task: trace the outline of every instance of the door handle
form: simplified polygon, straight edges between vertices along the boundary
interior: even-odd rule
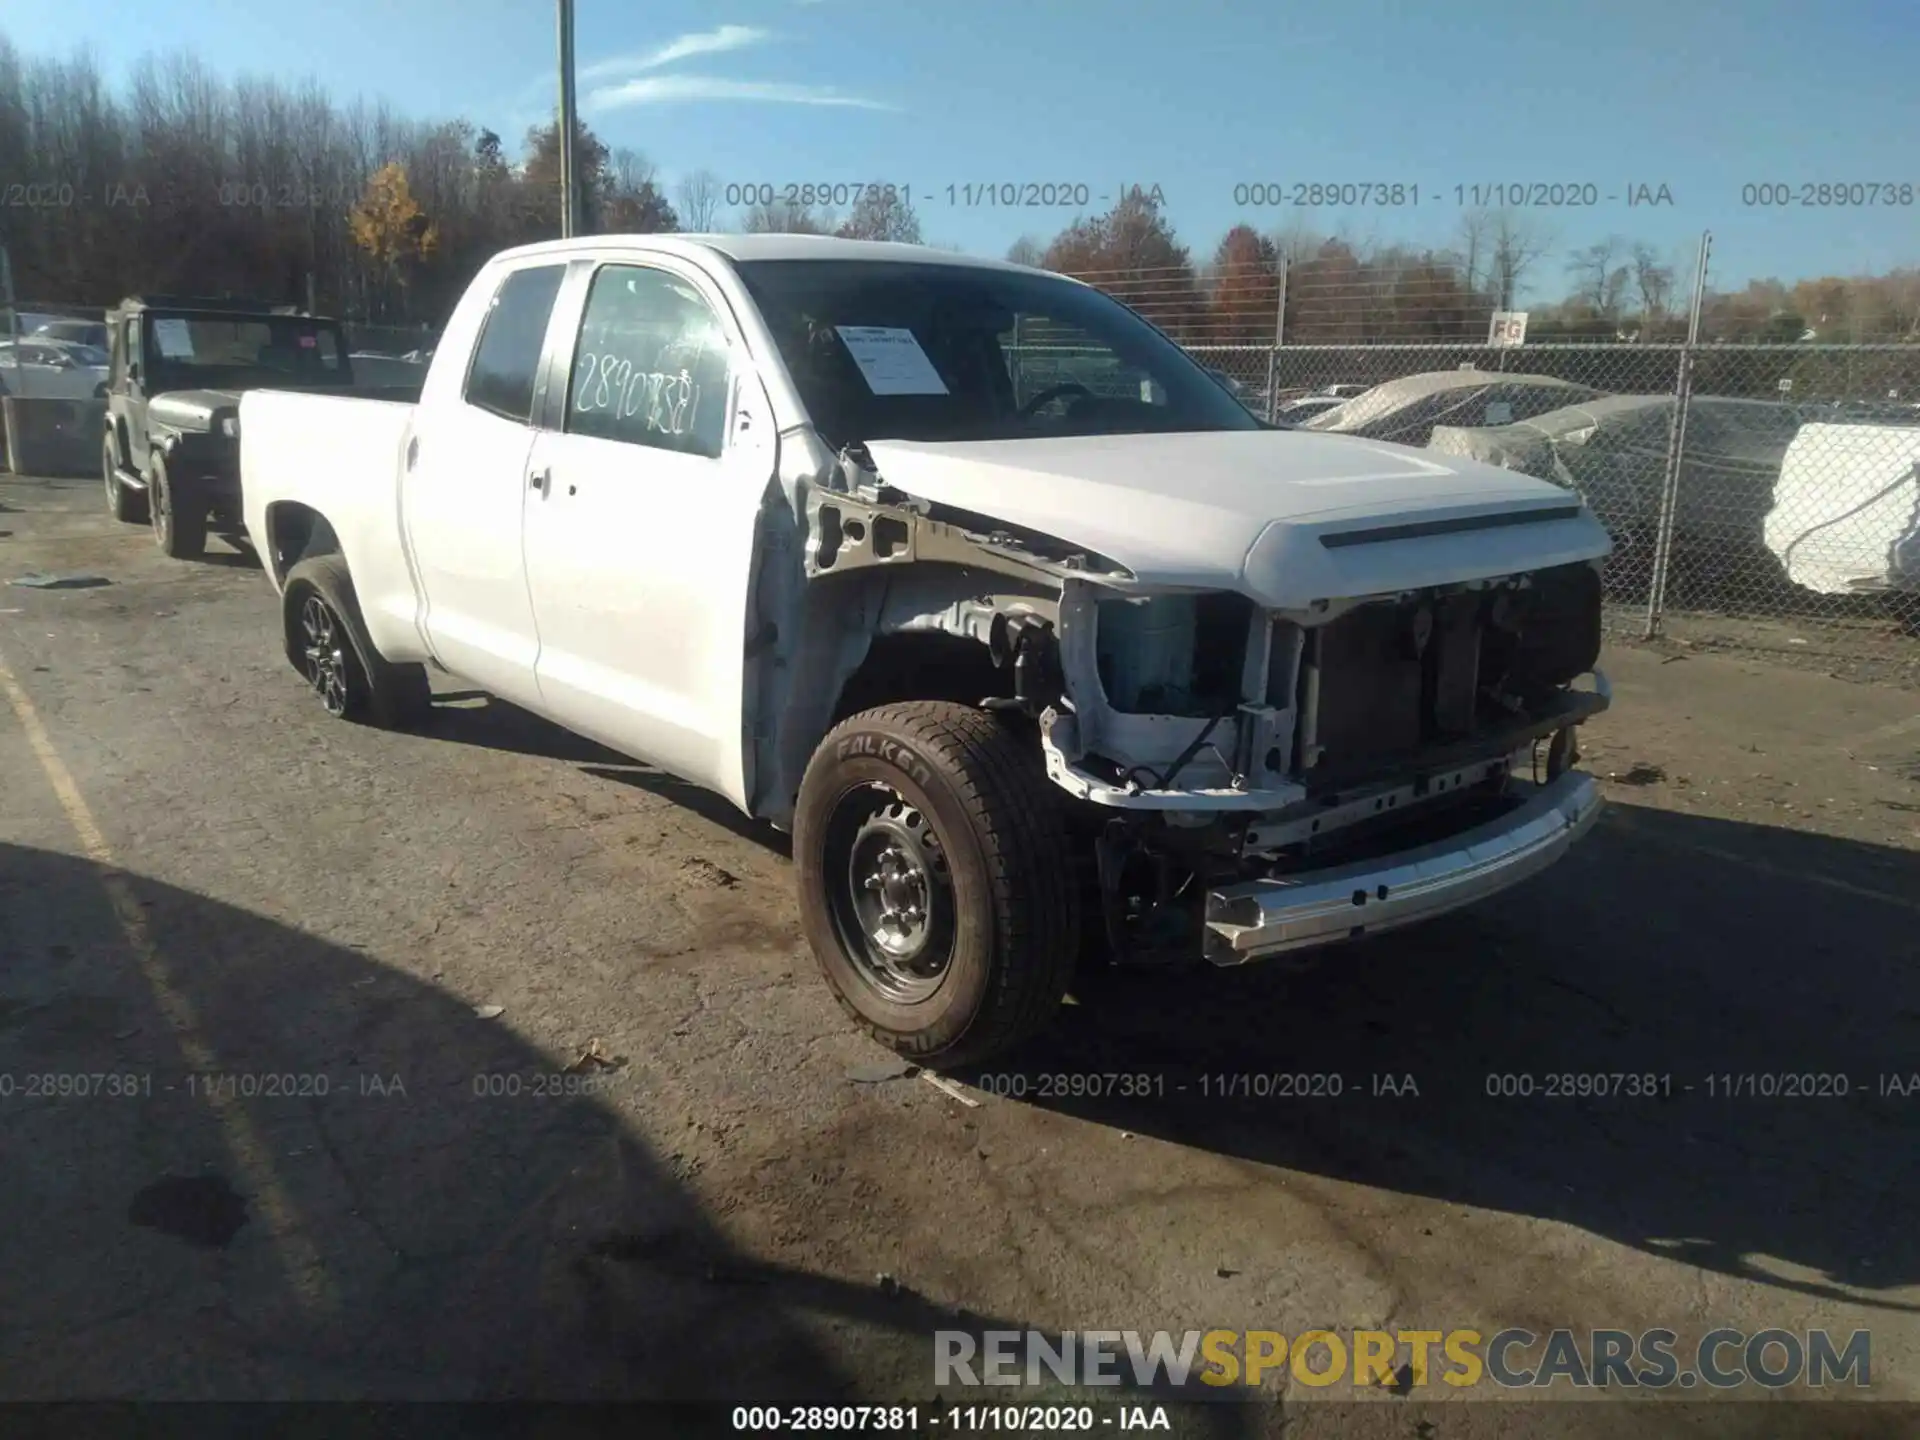
[[[551,471],[550,467],[529,472],[529,487],[540,492],[544,496],[548,493],[551,479]]]

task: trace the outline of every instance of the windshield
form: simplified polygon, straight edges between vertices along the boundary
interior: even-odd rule
[[[350,372],[337,327],[309,317],[293,316],[148,315],[147,348],[152,390],[229,386],[240,383],[269,383],[277,385],[319,385],[348,383]]]
[[[1130,310],[1094,289],[1049,276],[954,265],[803,260],[740,262],[737,269],[769,325],[814,424],[830,445],[875,439],[934,441],[1262,428],[1245,407],[1181,350]]]

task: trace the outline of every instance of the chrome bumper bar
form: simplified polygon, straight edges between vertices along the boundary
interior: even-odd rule
[[[1598,785],[1591,775],[1574,770],[1541,787],[1512,781],[1513,791],[1528,797],[1505,815],[1447,840],[1371,860],[1286,877],[1233,884],[1209,891],[1206,902],[1205,955],[1214,964],[1232,966],[1269,955],[1377,932],[1434,916],[1490,896],[1548,867],[1591,827],[1603,807]]]

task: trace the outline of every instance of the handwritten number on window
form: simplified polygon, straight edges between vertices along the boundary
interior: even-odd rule
[[[623,420],[644,413],[644,431],[678,437],[691,433],[700,409],[701,388],[685,367],[676,372],[637,370],[625,356],[584,354],[573,408],[578,413],[608,412],[611,418]]]

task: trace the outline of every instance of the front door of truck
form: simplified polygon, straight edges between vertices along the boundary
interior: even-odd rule
[[[774,473],[776,447],[771,407],[723,298],[696,268],[650,256],[646,264],[610,260],[587,268],[578,337],[564,361],[557,356],[549,392],[564,399],[564,415],[536,439],[526,506],[526,565],[540,637],[538,682],[545,711],[605,744],[745,803],[742,700],[746,616],[760,506]]]
[[[405,454],[402,494],[406,533],[421,595],[421,625],[431,651],[448,670],[511,702],[538,703],[534,671],[538,639],[522,556],[523,511],[547,333],[566,266],[549,262],[509,270],[490,298],[466,372],[430,377]]]

